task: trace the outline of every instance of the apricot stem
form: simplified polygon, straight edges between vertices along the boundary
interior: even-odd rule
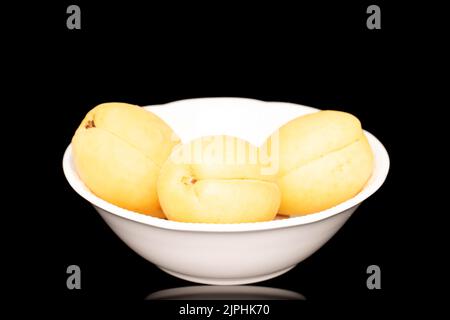
[[[197,181],[198,180],[192,177],[183,176],[181,180],[182,182],[183,183],[187,185],[191,185],[196,183]]]
[[[85,126],[86,130],[87,129],[91,128],[96,127],[94,121],[92,120],[88,120],[86,125]]]

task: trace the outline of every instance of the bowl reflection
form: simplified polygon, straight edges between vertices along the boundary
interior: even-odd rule
[[[293,291],[282,289],[258,286],[187,286],[162,290],[149,294],[146,298],[146,300],[307,300],[302,294]]]

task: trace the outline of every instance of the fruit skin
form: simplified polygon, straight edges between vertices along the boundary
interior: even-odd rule
[[[198,139],[183,145],[176,146],[171,155],[162,168],[158,181],[157,188],[161,206],[168,219],[183,222],[210,223],[236,223],[266,221],[273,220],[278,210],[280,201],[280,191],[275,181],[275,176],[263,174],[259,162],[251,157],[249,153],[258,154],[258,149],[247,142],[234,137],[218,136],[212,136]],[[188,158],[181,156],[189,154]]]
[[[155,115],[138,106],[124,103],[103,103],[92,109],[86,116],[73,136],[72,143],[74,162],[78,173],[85,184],[93,193],[105,200],[122,208],[157,217],[163,218],[164,214],[161,210],[157,196],[156,185],[160,168],[169,155],[173,147],[179,140],[165,122]]]
[[[279,173],[277,181],[281,191],[282,197],[279,213],[286,215],[304,215],[320,211],[334,206],[353,197],[361,190],[372,174],[373,166],[373,154],[361,127],[359,120],[351,114],[338,111],[326,110],[299,117],[289,122],[279,129],[278,133],[279,151]]]

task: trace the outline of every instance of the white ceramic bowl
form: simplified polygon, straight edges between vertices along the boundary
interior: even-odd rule
[[[191,286],[174,288],[161,290],[150,294],[144,299],[149,300],[306,300],[306,297],[297,292],[283,289],[249,285],[243,286],[239,285],[233,286],[206,286],[197,285]]]
[[[77,174],[73,162],[70,144],[64,154],[63,167],[66,178],[76,192],[90,202],[115,233],[134,251],[166,272],[177,277],[198,283],[224,285],[244,284],[258,282],[281,275],[315,252],[331,238],[354,212],[360,203],[369,197],[383,184],[389,169],[389,157],[383,145],[370,133],[366,133],[375,157],[375,163],[373,175],[361,192],[351,199],[329,209],[310,215],[266,222],[234,224],[218,224],[186,223],[170,221],[140,214],[120,208],[99,198],[89,191]],[[204,98],[178,101],[162,105],[145,107],[158,115],[168,123],[184,142],[204,135],[225,134],[238,136],[259,146],[274,131],[288,121],[300,115],[317,111],[317,109],[290,103],[276,102],[265,102],[251,99],[235,98]]]

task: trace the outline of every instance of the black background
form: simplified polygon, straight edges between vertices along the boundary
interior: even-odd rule
[[[165,3],[145,6],[130,2],[93,4],[86,1],[42,5],[31,13],[30,22],[38,21],[34,28],[25,31],[32,37],[16,38],[17,43],[25,41],[24,49],[18,56],[23,74],[10,79],[31,88],[15,98],[27,108],[28,120],[40,122],[38,136],[26,145],[38,161],[33,170],[40,174],[30,200],[38,210],[29,218],[30,240],[38,249],[28,250],[24,269],[37,263],[36,272],[40,287],[48,298],[75,304],[88,301],[142,301],[148,294],[164,289],[194,284],[169,276],[134,253],[114,235],[91,206],[70,188],[62,173],[62,156],[75,130],[87,111],[102,102],[121,101],[142,105],[158,104],[193,97],[230,96],[299,103],[322,109],[336,109],[353,113],[360,119],[364,127],[382,141],[391,157],[391,170],[384,186],[362,205],[338,233],[318,252],[284,275],[256,285],[287,289],[303,294],[309,303],[324,305],[337,301],[346,309],[361,304],[380,310],[397,303],[408,291],[404,285],[411,269],[418,268],[409,264],[407,256],[410,246],[406,243],[409,226],[405,225],[402,199],[409,196],[404,189],[409,164],[400,159],[411,150],[404,136],[411,106],[403,102],[408,90],[404,85],[410,71],[404,46],[410,32],[399,20],[405,13],[389,4],[377,1],[382,11],[382,30],[366,29],[366,9],[372,2],[348,3],[316,2],[294,6],[284,4],[222,5]],[[80,265],[82,272],[82,290],[66,289],[66,267],[72,264]],[[66,9],[69,4],[81,5],[82,30],[66,29]],[[372,264],[380,265],[382,273],[382,290],[368,290],[366,268]],[[416,212],[408,211],[410,218]]]

